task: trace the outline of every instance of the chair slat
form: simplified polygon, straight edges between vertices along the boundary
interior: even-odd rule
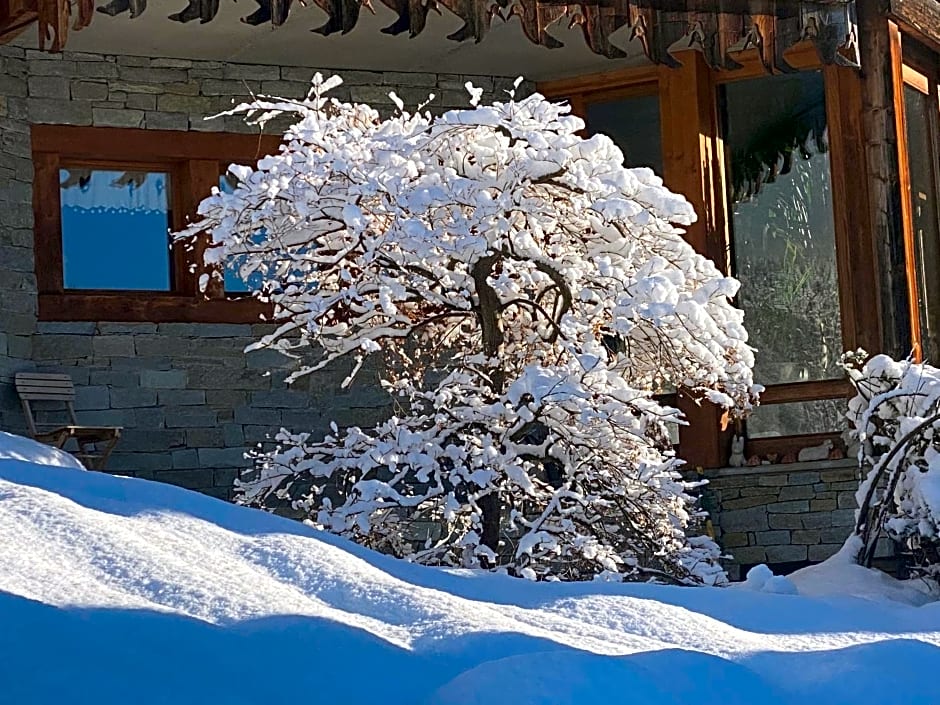
[[[64,374],[18,373],[15,377],[15,386],[20,397],[25,400],[70,402],[74,400],[75,396],[74,383],[70,376]]]

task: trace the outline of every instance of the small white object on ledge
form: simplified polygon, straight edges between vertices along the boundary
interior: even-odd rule
[[[827,440],[817,446],[813,446],[804,448],[799,451],[797,458],[799,462],[815,461],[827,459],[833,447],[833,441]]]

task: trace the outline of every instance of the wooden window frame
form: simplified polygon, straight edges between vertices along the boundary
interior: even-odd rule
[[[732,272],[730,219],[728,212],[724,151],[719,115],[718,87],[722,84],[765,76],[766,72],[755,49],[735,54],[741,69],[721,71],[709,68],[700,53],[689,49],[676,55],[680,68],[645,66],[539,84],[538,90],[549,98],[568,98],[574,113],[585,119],[589,102],[641,95],[659,94],[665,184],[687,197],[700,219],[687,230],[686,237],[696,250],[712,259],[723,273]],[[869,222],[867,164],[864,149],[862,86],[860,74],[851,68],[822,65],[812,43],[804,42],[786,52],[787,63],[801,70],[819,70],[823,73],[829,134],[837,265],[844,349],[880,350],[882,337],[879,294],[871,288],[877,285],[875,246]],[[729,458],[731,429],[726,429],[716,407],[680,396],[677,402],[690,423],[680,429],[680,445],[683,456],[692,467],[722,467]],[[761,398],[762,405],[849,398],[853,389],[845,378],[769,385]],[[747,439],[746,455],[784,454],[840,437],[838,432],[767,438]]]
[[[177,231],[196,215],[197,204],[218,184],[220,173],[231,163],[250,162],[277,149],[278,137],[245,134],[157,131],[139,129],[35,125],[31,129],[34,170],[33,194],[36,273],[40,321],[77,321],[239,323],[258,322],[271,311],[270,306],[244,296],[227,297],[220,290],[199,291],[199,277],[208,271],[201,258],[209,238],[199,237],[191,250],[179,242],[171,248],[171,291],[97,290],[65,289],[63,279],[61,212],[59,169],[79,166],[103,169],[146,169],[168,172],[170,179],[170,226]]]
[[[919,298],[920,282],[918,277],[917,252],[910,175],[910,158],[907,137],[907,120],[904,88],[909,86],[928,96],[932,94],[937,103],[935,125],[940,126],[940,47],[933,53],[934,46],[923,42],[924,37],[893,20],[887,20],[889,45],[892,93],[895,122],[900,199],[901,232],[903,240],[906,272],[912,355],[917,362],[923,361],[924,348]],[[940,180],[940,172],[935,175]]]

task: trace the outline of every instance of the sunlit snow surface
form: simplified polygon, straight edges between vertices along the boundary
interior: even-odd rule
[[[786,579],[754,580],[748,588],[696,589],[643,585],[533,583],[495,576],[433,570],[398,562],[292,522],[165,485],[82,471],[47,449],[0,435],[0,703],[126,704],[177,703],[219,704],[266,703],[498,704],[687,703],[724,705],[764,703],[938,703],[935,675],[940,668],[940,609],[934,602],[920,607],[876,597],[889,594],[915,603],[921,593],[866,572],[860,574],[838,564]],[[762,590],[810,592],[820,597],[774,594]],[[845,589],[867,595],[869,599],[830,594]]]

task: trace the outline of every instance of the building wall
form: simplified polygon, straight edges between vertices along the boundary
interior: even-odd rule
[[[26,425],[11,382],[16,371],[27,369],[70,372],[77,386],[77,409],[81,423],[123,426],[125,430],[109,465],[110,470],[165,481],[220,496],[228,496],[237,471],[246,465],[243,452],[282,426],[299,431],[326,433],[329,423],[370,425],[385,416],[388,402],[373,373],[365,370],[351,390],[338,389],[346,370],[335,368],[307,378],[287,389],[283,382],[289,368],[288,359],[265,350],[246,355],[242,351],[266,329],[262,325],[38,322],[33,250],[32,169],[29,125],[39,123],[142,128],[155,130],[248,131],[241,119],[203,120],[255,92],[293,96],[305,95],[315,69],[78,53],[48,54],[0,45],[0,429],[23,433]],[[335,93],[339,98],[365,101],[386,112],[394,108],[387,94],[393,89],[406,104],[417,105],[434,93],[429,110],[468,106],[465,83],[469,80],[486,91],[484,98],[504,97],[513,79],[421,73],[343,71],[344,85]]]

